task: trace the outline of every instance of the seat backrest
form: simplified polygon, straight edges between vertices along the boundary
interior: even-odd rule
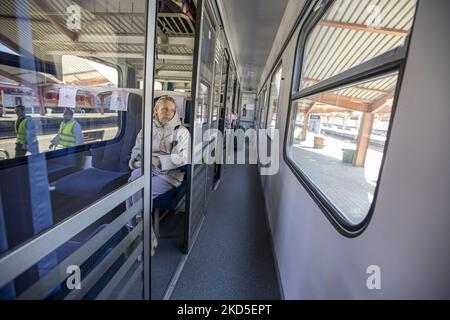
[[[74,148],[64,148],[57,151],[58,155],[58,156],[53,158],[49,158],[47,161],[47,166],[48,166],[54,163],[81,168],[83,165],[84,156],[84,152],[77,151],[76,152]]]
[[[178,169],[184,173],[185,173],[185,176],[183,181],[186,181],[186,175],[188,171],[189,165],[187,164],[183,166],[178,168]]]
[[[183,124],[189,124],[190,122],[190,117],[191,101],[186,96],[178,94],[170,94],[169,92],[165,92],[155,91],[155,95],[154,102],[153,106],[155,106],[157,101],[161,96],[166,94],[170,96],[176,101],[178,114],[180,115],[180,119]]]
[[[182,123],[186,124],[189,124],[190,122],[190,116],[192,101],[190,99],[186,99],[185,101],[185,105],[184,122]]]
[[[4,239],[4,249],[6,250],[14,248],[22,244],[37,234],[53,225],[53,219],[47,175],[45,154],[29,155],[25,164],[7,168],[0,170],[0,188],[1,208],[3,219],[4,228],[0,229],[0,232],[4,232],[0,237]],[[18,295],[24,290],[47,272],[51,268],[57,264],[56,256],[52,253],[18,277],[14,281],[15,290]]]
[[[96,147],[94,146],[92,150],[92,164],[94,168],[117,172],[125,172],[129,171],[128,163],[131,156],[131,151],[136,141],[136,137],[141,129],[142,123],[142,97],[139,95],[134,93],[130,93],[128,99],[128,106],[126,112],[122,111],[119,112],[119,117],[124,115],[125,119],[122,124],[120,135],[118,140],[109,141],[104,145]]]
[[[156,208],[166,210],[175,210],[178,204],[185,195],[187,191],[187,172],[190,165],[186,165],[179,168],[179,170],[185,173],[184,179],[181,185],[176,188],[174,188],[163,194],[157,197],[153,201],[153,208]]]
[[[2,199],[0,193],[0,253],[4,252],[8,250],[8,243],[6,231],[6,226],[4,218],[3,209]],[[15,298],[15,294],[14,283],[10,282],[2,288],[0,288],[0,300],[6,300],[13,299]]]

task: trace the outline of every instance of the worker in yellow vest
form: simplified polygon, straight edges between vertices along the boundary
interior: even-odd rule
[[[63,114],[63,121],[61,122],[59,130],[57,135],[51,140],[50,149],[54,147],[60,146],[64,148],[72,147],[83,144],[83,135],[82,131],[81,126],[73,117],[74,113],[71,108],[66,108]]]
[[[24,156],[29,152],[33,154],[39,153],[38,141],[36,135],[36,131],[35,124],[32,118],[26,115],[25,111],[25,107],[22,105],[18,105],[15,107],[15,111],[17,118],[14,124],[14,127],[16,135],[15,157],[19,157]]]

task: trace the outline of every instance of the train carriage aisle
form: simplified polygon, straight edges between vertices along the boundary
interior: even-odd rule
[[[172,307],[162,314],[186,319],[230,315],[279,316],[278,311],[289,311],[281,300],[309,300],[450,299],[450,220],[449,67],[450,43],[448,39],[450,4],[448,0],[80,0],[2,0],[0,10],[0,300],[175,300],[154,303],[146,310],[158,315],[157,305]],[[220,303],[224,301],[267,300],[273,303]],[[315,307],[314,312],[329,309]]]
[[[281,298],[268,226],[266,222],[266,215],[263,196],[257,166],[253,165],[230,165],[226,167],[224,176],[216,191],[211,196],[203,226],[188,258],[172,295],[172,299],[210,299],[237,300],[246,299],[257,300],[261,299],[272,300]]]

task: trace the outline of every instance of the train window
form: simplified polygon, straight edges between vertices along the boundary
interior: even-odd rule
[[[213,76],[213,71],[215,55],[215,33],[213,27],[207,14],[205,14],[203,21],[203,26],[201,46],[201,57],[200,61],[201,67],[201,73],[205,79],[212,82]]]
[[[405,40],[412,27],[416,0],[380,1],[375,7],[372,1],[345,1],[337,0],[322,6],[308,18],[304,31],[300,34],[295,69],[300,70],[300,91],[295,89],[292,94],[285,148],[287,163],[336,228],[345,236],[356,236],[364,230],[374,207],[395,107],[394,103],[407,54]],[[376,29],[369,14],[379,13]],[[401,50],[390,50],[403,45]]]
[[[269,136],[272,136],[272,130],[274,130],[276,125],[278,108],[279,104],[280,90],[282,74],[282,69],[281,64],[273,74],[271,82],[270,93],[269,103],[268,107],[267,128]]]
[[[255,129],[256,127],[256,123],[258,123],[259,115],[259,104],[260,104],[259,102],[261,98],[261,96],[262,95],[258,94],[256,100],[255,110],[254,119]]]
[[[210,109],[209,104],[210,92],[209,85],[202,81],[200,84],[199,97],[198,99],[200,106],[197,110],[196,115],[196,121],[202,124],[204,124],[208,123],[209,117],[209,113],[208,113]]]
[[[265,87],[261,95],[260,105],[259,116],[259,128],[264,129],[265,127],[267,115],[267,88]]]
[[[213,122],[217,121],[218,117],[219,106],[215,105],[214,106],[212,112],[212,122]]]
[[[308,97],[294,101],[293,132],[288,153],[293,162],[316,187],[319,192],[325,195],[330,203],[342,217],[352,225],[357,225],[362,222],[368,213],[373,200],[381,166],[382,159],[392,112],[393,90],[395,89],[398,77],[397,73],[381,77],[367,82],[354,84],[350,86]]]
[[[215,57],[214,62],[215,60],[214,73],[214,83],[213,87],[214,89],[213,96],[212,119],[212,123],[218,120],[220,104],[221,102],[221,95],[224,88],[222,84],[222,72],[225,73],[225,70],[222,70],[223,66],[224,58],[223,51],[223,47],[220,36],[218,36],[216,43]]]
[[[8,249],[17,246],[57,223],[82,210],[127,184],[131,173],[129,160],[139,132],[142,126],[143,94],[137,87],[137,83],[144,80],[146,20],[146,0],[133,0],[131,6],[123,7],[116,1],[102,1],[101,7],[78,1],[43,1],[38,3],[10,1],[4,3],[0,20],[0,43],[11,50],[3,50],[0,45],[0,100],[6,112],[0,123],[0,212],[5,215],[9,240]],[[69,9],[73,9],[73,16],[69,15]],[[121,212],[122,204],[115,213]]]
[[[9,65],[6,60],[0,61],[0,71],[2,75],[0,86],[1,91],[0,102],[4,110],[4,114],[0,136],[2,147],[11,158],[81,145],[87,143],[114,139],[119,131],[119,123],[118,110],[127,110],[126,101],[118,99],[123,95],[117,91],[118,70],[114,68],[87,59],[69,55],[63,55],[57,68],[61,70],[60,79],[50,74]],[[23,129],[28,135],[28,141],[24,141],[27,146],[19,151],[17,139],[22,122]],[[71,129],[69,140],[62,138],[63,125],[68,131],[67,126]]]
[[[386,0],[378,1],[366,0],[358,1],[336,0],[327,11],[309,34],[304,52],[300,89],[309,87],[334,76],[397,47],[404,45],[406,37],[411,31],[417,0],[406,0],[392,1]]]
[[[212,87],[214,80],[215,45],[215,33],[211,21],[206,13],[202,23],[201,45],[200,66],[200,74],[201,78],[199,87],[198,100],[199,105],[196,114],[196,124],[207,124],[215,111],[211,109],[211,103],[210,101],[213,88]]]
[[[230,129],[232,126],[232,116],[231,118],[232,107],[234,96],[234,87],[235,77],[236,77],[234,68],[232,63],[231,62],[229,68],[228,72],[229,74],[228,79],[228,83],[226,87],[227,90],[226,95],[226,100],[225,121],[225,128]]]
[[[260,128],[259,127],[261,120],[262,105],[263,97],[263,93],[260,93],[258,99],[257,105],[258,105],[256,121],[256,128]]]
[[[248,129],[251,125],[254,119],[255,113],[255,105],[256,97],[255,93],[243,92],[241,96],[240,115],[240,126],[245,129]]]

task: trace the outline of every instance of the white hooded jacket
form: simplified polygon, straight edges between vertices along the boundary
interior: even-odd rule
[[[178,168],[188,164],[189,136],[189,132],[186,128],[182,126],[178,113],[176,113],[172,120],[163,125],[155,118],[153,119],[152,146],[152,155],[159,157],[161,164],[161,169],[157,168],[152,168],[153,175],[157,175],[171,184],[175,187],[180,186],[184,178],[184,172],[176,168]],[[136,143],[132,150],[129,166],[132,169],[137,169],[134,166],[135,161],[142,159],[142,129],[137,136]]]

